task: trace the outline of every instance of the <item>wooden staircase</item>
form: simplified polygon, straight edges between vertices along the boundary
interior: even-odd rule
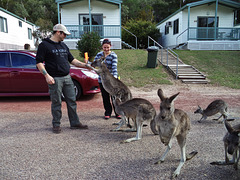
[[[177,57],[172,53],[169,51],[165,49],[159,49],[157,58],[159,63],[160,63],[170,71],[176,78],[177,79],[181,80],[184,83],[195,84],[193,83],[202,84],[207,84],[208,82],[205,75],[191,65],[184,64],[178,57],[178,61],[177,62]]]

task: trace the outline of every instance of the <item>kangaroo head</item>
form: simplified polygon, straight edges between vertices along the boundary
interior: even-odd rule
[[[195,112],[194,110],[195,115],[196,113],[200,113],[200,115],[203,111],[199,105],[198,104],[198,108]]]
[[[101,58],[97,59],[91,63],[92,68],[93,67],[97,67],[101,68],[102,67],[102,63],[105,59],[103,55]]]
[[[122,102],[120,98],[114,95],[113,97],[112,95],[112,100],[114,105],[117,106],[119,106]]]
[[[179,95],[179,92],[175,94],[170,97],[169,98],[164,96],[163,92],[160,88],[158,91],[158,95],[161,100],[160,107],[160,116],[163,120],[166,119],[170,119],[173,114],[175,110],[174,106],[174,102],[175,98]]]
[[[232,155],[237,149],[238,151],[239,145],[240,132],[239,130],[235,130],[225,119],[224,124],[225,122],[225,126],[229,134],[228,135],[226,139],[226,140],[225,144],[226,142],[228,146],[227,147],[228,153]]]

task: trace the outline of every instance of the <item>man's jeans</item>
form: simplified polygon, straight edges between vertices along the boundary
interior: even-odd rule
[[[52,102],[51,107],[52,116],[53,116],[52,124],[55,128],[55,126],[60,126],[61,123],[60,122],[62,115],[61,106],[62,102],[62,98],[61,96],[63,92],[67,105],[68,115],[70,123],[70,126],[72,126],[80,124],[78,116],[76,110],[77,106],[76,101],[76,97],[74,87],[74,85],[70,76],[71,75],[66,75],[68,76],[60,77],[54,77],[55,83],[56,84],[48,85],[49,87],[50,97]]]

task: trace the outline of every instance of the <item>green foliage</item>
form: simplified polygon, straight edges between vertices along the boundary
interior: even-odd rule
[[[178,9],[183,5],[182,1],[176,0],[124,0],[123,2],[122,15],[122,23],[125,25],[126,22],[132,19],[136,20],[140,20],[140,19],[158,23],[169,15],[176,11]],[[130,12],[129,8],[130,9],[132,10]]]
[[[124,27],[125,28],[129,31],[137,36],[138,40],[138,48],[147,48],[148,46],[148,36],[152,37],[153,39],[157,39],[160,37],[160,33],[155,24],[149,21],[139,20],[137,21],[133,20],[129,20]],[[128,32],[123,30],[122,33],[122,37],[123,41],[127,42],[134,47],[136,46],[136,41],[134,37],[129,33]]]
[[[57,7],[55,0],[23,0],[25,1],[19,0],[0,0],[0,7],[1,7],[17,15],[22,18],[26,18],[29,22],[33,23],[40,27],[37,32],[33,33],[36,34],[41,34],[47,31],[51,31],[54,24],[57,24],[58,20]],[[41,37],[36,36],[36,37],[41,38]]]
[[[88,52],[89,59],[91,62],[96,55],[101,49],[100,37],[97,32],[92,32],[94,31],[87,33],[83,34],[81,38],[77,43],[77,48],[79,51],[81,57],[84,57],[84,53],[87,52]]]

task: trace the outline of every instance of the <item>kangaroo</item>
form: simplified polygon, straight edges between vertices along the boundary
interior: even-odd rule
[[[210,163],[210,164],[215,165],[233,165],[233,166],[237,171],[238,167],[238,163],[240,158],[240,124],[238,124],[232,127],[225,119],[224,123],[226,128],[228,132],[226,134],[223,139],[225,152],[225,161],[218,161]],[[228,157],[228,154],[232,155],[232,160],[230,161]]]
[[[96,60],[92,63],[90,68],[94,70],[96,73],[100,75],[102,79],[102,83],[105,90],[112,96],[121,100],[121,102],[125,102],[128,100],[132,99],[132,94],[129,88],[121,81],[113,76],[109,71],[109,70],[104,62],[104,58],[103,57],[101,58]],[[152,121],[151,122],[151,128],[154,134],[158,134],[158,132],[156,129],[154,120]],[[121,126],[126,123],[121,121],[126,120],[126,118],[122,118],[118,125]],[[128,119],[128,126],[131,127],[131,126]],[[100,69],[95,69],[94,67],[98,67]],[[121,129],[117,127],[116,129]]]
[[[134,98],[125,102],[122,103],[119,98],[117,98],[113,100],[115,107],[115,111],[119,114],[120,114],[123,119],[117,128],[112,131],[118,131],[124,124],[125,126],[126,118],[132,118],[133,122],[134,120],[134,128],[130,130],[125,130],[128,131],[135,131],[135,127],[137,130],[137,132],[136,137],[128,139],[122,142],[128,142],[140,140],[142,137],[142,130],[143,122],[146,121],[154,121],[156,114],[155,108],[153,106],[148,100],[140,98]]]
[[[194,113],[196,114],[197,113],[203,114],[202,115],[201,119],[197,122],[201,123],[202,120],[206,120],[208,118],[206,117],[212,116],[218,113],[221,113],[221,116],[218,118],[216,119],[212,119],[217,121],[223,116],[224,119],[219,123],[221,123],[226,119],[227,119],[228,114],[227,111],[227,105],[223,100],[219,99],[220,100],[215,100],[208,105],[206,109],[203,110],[199,105],[198,108]],[[233,120],[231,119],[227,120],[229,121]]]
[[[191,152],[186,158],[186,138],[188,133],[190,129],[190,120],[188,114],[183,111],[179,109],[175,109],[174,106],[174,102],[175,98],[180,94],[178,93],[168,98],[164,96],[162,89],[158,89],[158,95],[161,100],[160,107],[160,113],[156,116],[155,121],[157,127],[159,131],[159,134],[161,141],[167,148],[163,155],[161,157],[155,164],[158,164],[164,162],[166,156],[172,146],[172,142],[175,136],[177,139],[178,145],[180,146],[181,152],[181,157],[180,162],[177,168],[172,175],[173,178],[179,175],[182,167],[184,165],[185,161],[190,159],[194,157],[198,152],[196,151]]]
[[[91,66],[86,66],[88,67],[95,71],[97,74],[101,76],[102,84],[104,88],[112,97],[114,96],[121,99],[122,102],[124,102],[130,99],[132,99],[132,94],[130,90],[123,82],[116,78],[112,75],[104,62],[105,58],[103,57],[99,58],[101,59],[96,59],[95,61],[91,63]],[[119,123],[113,123],[116,124],[121,124],[122,119]],[[131,127],[131,126],[128,120],[128,126]],[[95,69],[95,67],[97,67],[100,69]]]
[[[132,94],[130,90],[123,82],[116,78],[112,75],[104,62],[105,59],[103,57],[101,58],[96,60],[90,65],[92,66],[91,69],[93,69],[97,74],[101,76],[102,83],[105,90],[112,96],[114,96],[121,99],[122,102],[132,99]],[[100,69],[95,69],[95,67],[97,67]]]

